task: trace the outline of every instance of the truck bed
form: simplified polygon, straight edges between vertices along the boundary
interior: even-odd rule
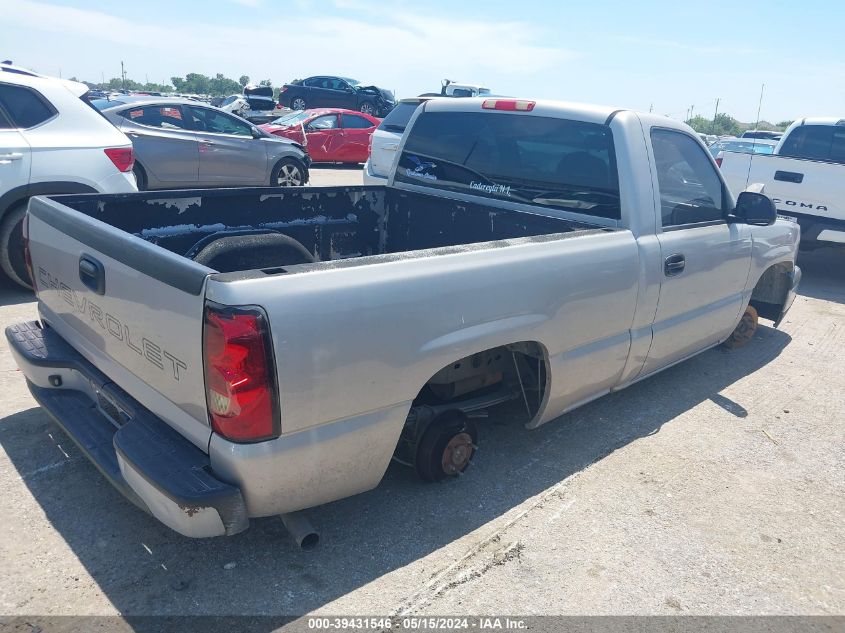
[[[220,273],[256,272],[250,276],[300,272],[342,261],[347,265],[360,265],[405,256],[410,252],[435,249],[441,253],[471,248],[478,244],[555,235],[608,230],[582,222],[451,200],[437,196],[404,192],[377,186],[373,187],[333,187],[300,190],[262,189],[253,188],[149,193],[130,195],[82,195],[54,197],[53,201],[182,256],[202,262]],[[282,253],[278,258],[262,247],[267,234],[282,234],[296,241],[310,254],[313,261],[293,261]],[[214,242],[235,235],[238,253],[214,259],[213,263],[204,262],[200,253]]]

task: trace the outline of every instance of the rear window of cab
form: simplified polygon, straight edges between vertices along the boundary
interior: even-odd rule
[[[486,112],[424,112],[418,117],[407,138],[395,177],[397,181],[469,194],[558,209],[613,219],[621,218],[618,177],[612,133],[609,126],[559,118]]]

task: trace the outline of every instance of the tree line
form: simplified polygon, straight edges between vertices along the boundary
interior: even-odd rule
[[[242,92],[243,87],[251,82],[249,75],[242,75],[237,81],[218,73],[212,77],[197,73],[189,73],[182,77],[175,76],[170,78],[171,84],[162,84],[151,82],[143,82],[115,77],[101,83],[82,81],[92,89],[107,90],[117,90],[124,89],[134,91],[157,92],[165,93],[174,92],[186,94],[198,94],[214,96],[225,96]],[[263,79],[257,83],[262,86],[272,86],[271,79]],[[71,80],[80,81],[73,76]]]
[[[757,123],[742,123],[729,115],[724,113],[719,113],[713,119],[701,116],[694,116],[685,122],[697,132],[707,134],[739,136],[745,131],[751,129],[756,129],[774,131],[784,131],[793,121],[782,121],[774,124],[767,121],[761,121]]]

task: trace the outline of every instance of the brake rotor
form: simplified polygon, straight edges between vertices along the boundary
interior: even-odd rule
[[[748,306],[739,323],[728,339],[724,342],[724,346],[731,349],[743,346],[751,340],[755,334],[758,324],[758,315],[756,309],[752,306]]]
[[[441,462],[442,467],[445,474],[453,476],[465,470],[471,460],[474,451],[472,438],[468,432],[462,432],[453,436],[446,445],[443,451]]]

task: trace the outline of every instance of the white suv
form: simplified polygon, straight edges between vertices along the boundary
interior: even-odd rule
[[[371,185],[386,184],[401,139],[407,125],[418,106],[431,98],[423,96],[403,99],[390,111],[370,137],[369,157],[364,166],[363,179],[364,185]]]
[[[23,251],[22,225],[28,199],[34,195],[70,193],[116,193],[137,191],[132,169],[134,157],[131,141],[83,99],[88,88],[82,83],[46,77],[9,64],[0,64],[0,268],[11,279],[22,286],[30,287]]]

